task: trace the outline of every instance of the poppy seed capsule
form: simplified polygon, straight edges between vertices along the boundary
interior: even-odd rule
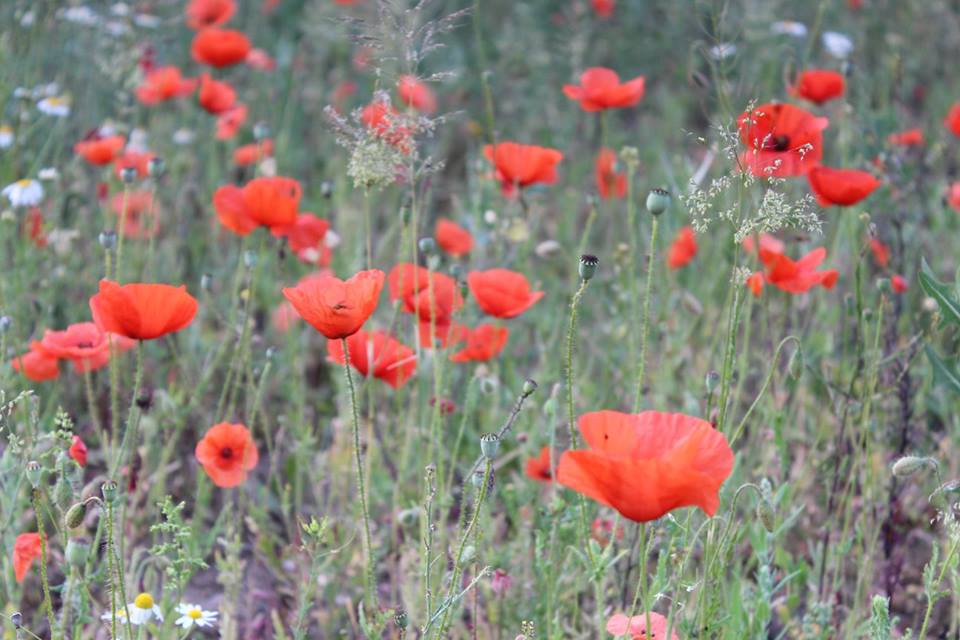
[[[712,394],[716,388],[716,386],[720,379],[720,374],[716,371],[712,370],[706,374],[705,379],[705,384],[706,390],[708,394]]]
[[[646,201],[646,207],[649,213],[655,216],[659,216],[669,208],[671,203],[671,196],[668,190],[660,188],[653,188],[648,194]]]
[[[524,398],[528,397],[533,394],[536,389],[538,385],[534,380],[530,379],[526,379],[523,384],[522,391],[522,395]]]
[[[257,122],[253,128],[253,135],[256,141],[260,142],[267,139],[270,135],[270,128],[268,124],[264,122]]]
[[[106,250],[111,250],[115,248],[117,239],[116,232],[111,230],[107,230],[100,233],[98,237],[99,244]]]
[[[481,449],[483,456],[489,460],[493,460],[496,456],[498,452],[500,444],[500,439],[498,435],[492,433],[482,434],[480,441]]]
[[[28,480],[33,488],[37,488],[39,486],[42,474],[42,469],[39,463],[32,460],[26,463],[26,475]]]
[[[165,173],[166,165],[165,160],[160,157],[153,157],[149,159],[147,167],[148,175],[155,178],[159,178]]]
[[[109,480],[102,484],[101,489],[101,493],[104,500],[107,504],[112,504],[116,501],[117,495],[117,484],[115,481]]]
[[[899,478],[906,478],[916,473],[928,464],[933,463],[935,466],[935,462],[931,458],[912,456],[906,456],[897,460],[892,466],[892,471],[893,475]]]
[[[419,250],[423,253],[428,256],[434,255],[436,252],[436,243],[433,238],[427,237],[419,239],[418,244]]]
[[[208,273],[202,274],[200,285],[202,290],[209,291],[211,288],[213,280],[213,276]]]
[[[137,179],[138,173],[136,167],[123,167],[120,172],[120,176],[121,180],[124,184],[132,184]]]
[[[408,618],[407,614],[405,610],[401,608],[397,610],[394,616],[394,620],[396,625],[401,629],[406,629],[408,625]]]
[[[0,333],[5,333],[9,330],[12,325],[12,319],[8,316],[0,316]]]
[[[582,281],[586,282],[593,278],[596,272],[599,263],[599,259],[596,256],[585,254],[580,256],[578,272]]]
[[[11,614],[10,619],[15,629],[20,629],[22,625],[22,614],[19,612],[15,612]]]
[[[87,510],[86,502],[82,502],[72,505],[68,510],[64,518],[65,525],[69,529],[73,529],[78,527],[83,523]]]
[[[324,180],[321,184],[321,194],[324,198],[328,199],[332,197],[333,192],[333,188],[332,183],[328,180]]]

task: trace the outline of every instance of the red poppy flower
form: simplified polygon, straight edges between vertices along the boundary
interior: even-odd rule
[[[540,450],[538,456],[532,458],[528,458],[525,465],[525,472],[527,476],[535,480],[543,482],[551,482],[552,480],[550,457],[550,448],[546,446]]]
[[[198,83],[196,79],[184,78],[178,68],[174,66],[166,66],[156,68],[145,75],[144,81],[135,91],[137,97],[144,105],[150,105],[188,95],[194,91]]]
[[[14,544],[13,555],[13,563],[16,581],[19,583],[23,581],[28,571],[34,560],[40,559],[42,555],[41,538],[39,533],[24,533],[17,536]]]
[[[500,353],[506,344],[509,334],[508,328],[500,327],[490,324],[481,324],[471,330],[466,330],[465,334],[466,346],[450,356],[450,360],[455,362],[486,361],[494,358]]]
[[[246,235],[259,226],[266,226],[272,228],[287,228],[296,223],[302,189],[296,180],[284,177],[262,177],[253,179],[242,188],[234,185],[226,185],[217,189],[213,196],[213,205],[221,223],[230,230],[240,235]]]
[[[104,278],[100,283],[98,293],[91,297],[89,302],[94,321],[103,330],[136,340],[148,340],[179,331],[191,323],[197,313],[198,301],[187,292],[185,286],[178,287],[165,284],[155,284],[137,283],[122,285]]]
[[[819,204],[823,207],[835,206],[851,206],[867,198],[881,183],[870,173],[858,170],[836,169],[821,166],[811,168],[807,174],[807,178]]]
[[[869,241],[869,245],[876,265],[881,268],[887,268],[889,261],[889,249],[881,240],[872,237]]]
[[[960,212],[960,182],[954,182],[947,188],[946,198],[947,202],[955,211]]]
[[[150,160],[154,158],[156,154],[149,152],[143,152],[127,150],[114,160],[114,175],[120,180],[124,169],[132,169],[136,171],[137,177],[144,178],[148,176]]]
[[[960,102],[956,102],[950,108],[943,125],[953,134],[956,136],[960,136]]]
[[[919,128],[915,128],[890,134],[887,139],[890,144],[901,146],[921,146],[925,144],[925,140],[923,130]]]
[[[837,270],[816,271],[816,267],[822,263],[826,256],[826,249],[821,247],[813,250],[801,258],[795,261],[782,254],[775,257],[767,265],[767,270],[764,276],[765,281],[787,292],[797,294],[806,292],[818,285],[830,290],[836,283],[838,276]]]
[[[185,10],[187,27],[194,30],[200,30],[211,27],[219,26],[229,21],[236,11],[236,4],[234,0],[189,0]]]
[[[236,92],[229,83],[215,80],[207,73],[203,73],[201,77],[198,98],[199,103],[202,108],[211,114],[218,115],[230,110],[235,106],[237,96]]]
[[[426,114],[430,114],[437,110],[437,101],[435,96],[431,89],[424,83],[415,77],[410,75],[402,75],[399,79],[397,89],[401,103],[409,106],[416,110]]]
[[[803,109],[789,104],[772,103],[759,106],[752,111],[743,113],[738,120],[740,140],[748,148],[742,155],[742,160],[754,175],[786,177],[802,175],[821,162],[822,154],[822,130],[828,126],[829,120],[824,117],[817,117]]]
[[[583,72],[580,77],[580,85],[564,85],[563,92],[569,98],[580,102],[580,106],[584,111],[591,112],[601,111],[607,109],[629,107],[635,106],[643,98],[645,89],[645,78],[641,75],[621,85],[619,75],[615,71],[603,67],[592,67]]]
[[[20,372],[28,379],[35,382],[39,382],[56,379],[59,375],[58,359],[43,351],[39,342],[35,341],[30,344],[30,349],[27,353],[17,356],[11,360],[11,365],[14,370]]]
[[[329,223],[311,213],[298,213],[294,224],[287,227],[277,227],[272,230],[273,236],[286,237],[291,251],[302,261],[309,264],[320,264],[330,259],[330,250],[323,241],[329,228]]]
[[[261,142],[243,145],[234,150],[233,161],[238,166],[246,166],[254,164],[261,160],[272,156],[274,152],[274,144],[272,139],[266,139]]]
[[[418,334],[421,347],[426,349],[439,348],[445,348],[450,345],[462,341],[468,329],[463,325],[454,322],[448,318],[432,323],[428,320],[418,319]]]
[[[331,94],[330,102],[338,112],[342,110],[347,99],[355,94],[357,90],[357,84],[352,81],[344,81],[337,84]]]
[[[40,343],[41,348],[53,358],[82,362],[99,357],[104,351],[108,351],[110,346],[105,332],[93,322],[83,322],[70,325],[65,330],[59,331],[46,330]]]
[[[517,188],[523,188],[537,183],[552,184],[557,180],[556,166],[563,158],[563,154],[555,149],[533,145],[526,145],[508,141],[492,145],[486,145],[483,150],[484,155],[494,166],[497,180],[501,182],[503,192],[509,195]]]
[[[612,198],[624,198],[627,191],[627,178],[626,173],[616,171],[617,154],[611,149],[603,148],[598,155],[595,164],[595,180],[597,189],[600,196],[605,199]]]
[[[669,268],[674,269],[678,269],[683,267],[690,263],[696,255],[697,251],[697,245],[693,229],[689,226],[682,227],[668,250],[667,261]]]
[[[614,614],[608,621],[606,628],[607,632],[618,638],[629,634],[630,640],[663,640],[667,639],[668,619],[659,613],[651,612],[629,617],[624,614]],[[670,636],[670,640],[679,640],[674,623]],[[650,619],[650,635],[646,633],[647,615]]]
[[[273,71],[276,67],[276,62],[268,53],[261,49],[257,48],[252,48],[246,56],[245,62],[250,67],[262,71]]]
[[[794,85],[788,87],[788,93],[805,99],[820,105],[828,101],[843,96],[845,89],[845,79],[841,73],[830,70],[815,69],[801,72]]]
[[[591,0],[591,4],[594,11],[597,16],[603,18],[607,18],[611,16],[615,7],[615,0]]]
[[[759,297],[762,291],[764,284],[764,275],[760,272],[755,272],[748,277],[745,283],[755,297]]]
[[[385,331],[368,332],[361,330],[346,338],[351,365],[364,377],[371,375],[385,382],[393,388],[398,388],[407,382],[416,371],[416,357],[415,352],[395,339]],[[342,342],[335,340],[326,342],[330,361],[341,365],[345,364]]]
[[[361,121],[378,136],[381,137],[404,153],[412,152],[412,135],[410,129],[402,123],[402,117],[399,112],[383,100],[376,100],[363,108],[361,112]]]
[[[459,257],[468,254],[472,250],[473,244],[473,238],[469,231],[452,221],[446,218],[438,218],[435,228],[435,236],[438,246],[445,252],[454,257]]]
[[[216,122],[216,138],[222,140],[229,139],[235,136],[246,120],[248,113],[248,109],[246,105],[239,102],[236,106],[218,115]]]
[[[44,219],[42,211],[37,207],[33,207],[28,211],[25,223],[25,235],[39,248],[45,248],[48,244],[48,239],[44,229]]]
[[[215,28],[209,28],[199,31],[194,37],[191,48],[192,57],[197,62],[220,68],[244,62],[251,48],[250,41],[244,33],[235,30]]]
[[[224,423],[217,424],[210,428],[198,443],[195,449],[195,456],[216,486],[223,488],[236,487],[245,481],[249,471],[255,468],[258,462],[258,450],[247,427],[242,424]]]
[[[74,151],[92,165],[99,166],[105,165],[111,163],[120,153],[126,143],[123,136],[115,135],[114,136],[100,137],[99,136],[79,142],[74,145]]]
[[[512,318],[518,316],[527,310],[543,297],[543,291],[531,292],[528,281],[522,274],[505,269],[497,268],[484,271],[475,271],[468,274],[468,284],[473,295],[481,309],[488,315],[503,318]]]
[[[111,209],[118,218],[123,216],[124,207],[126,208],[125,221],[122,233],[125,237],[138,238],[149,238],[155,235],[159,229],[159,213],[153,205],[153,194],[148,190],[114,194],[111,200]]]
[[[407,313],[414,313],[413,299],[428,284],[430,271],[426,268],[409,263],[399,263],[388,273],[387,280],[390,301],[400,300],[402,304],[402,310]]]
[[[567,451],[561,456],[557,471],[557,482],[616,510],[626,518],[638,522],[654,521],[677,507],[698,506],[711,517],[719,505],[719,489],[732,471],[734,456],[724,436],[707,421],[686,415],[649,411],[638,414],[627,414],[611,411],[597,411],[580,416],[578,425],[589,449]]]
[[[894,292],[900,294],[905,293],[909,288],[909,284],[907,280],[902,276],[898,274],[894,274],[891,278],[891,286]]]
[[[334,340],[348,337],[358,331],[376,308],[385,277],[381,270],[368,270],[357,273],[345,282],[331,275],[323,275],[299,283],[296,287],[283,289],[284,296],[292,303],[298,314],[329,339]]]
[[[614,531],[614,518],[596,517],[591,524],[591,538],[601,545],[601,547],[606,547],[609,543],[612,537],[619,541],[623,539],[624,533],[624,528],[622,524],[617,525]]]
[[[72,439],[72,443],[68,450],[68,455],[82,467],[87,465],[88,451],[87,447],[79,435],[73,435]]]
[[[387,278],[390,300],[401,300],[403,312],[417,314],[420,321],[429,324],[432,320],[438,325],[449,324],[453,313],[463,307],[463,299],[456,281],[450,276],[408,263],[400,263],[391,270]],[[435,308],[432,314],[430,302],[431,295],[435,303]]]

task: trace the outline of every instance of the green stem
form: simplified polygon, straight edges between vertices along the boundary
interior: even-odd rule
[[[44,526],[40,502],[40,489],[34,488],[32,491],[32,499],[38,531],[40,538],[41,557],[40,558],[40,570],[43,594],[43,604],[50,628],[51,635],[55,633],[56,628],[53,609],[47,570],[48,557],[47,550],[47,538]]]
[[[642,403],[645,373],[647,340],[649,325],[649,314],[656,249],[656,244],[658,229],[658,217],[654,215],[651,230],[647,269],[647,276],[642,315],[640,341],[640,350],[637,375],[636,391],[634,405],[634,410],[639,411]]]
[[[119,283],[121,278],[122,261],[126,221],[127,217],[129,201],[129,184],[124,183],[122,205],[120,214],[117,223],[117,250],[116,263],[114,266],[114,280]]]
[[[133,425],[140,424],[136,418],[137,402],[143,375],[143,340],[137,342],[136,353],[136,365],[133,390],[127,416],[126,422],[119,452],[115,455],[110,475],[111,479],[116,480],[116,475],[122,464],[131,446],[136,446],[134,440],[136,430]]]

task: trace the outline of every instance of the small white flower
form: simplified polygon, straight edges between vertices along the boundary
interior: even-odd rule
[[[831,55],[837,58],[842,59],[847,58],[854,48],[853,42],[846,34],[831,31],[827,31],[822,34],[822,41],[824,46]]]
[[[732,43],[726,43],[721,43],[712,47],[708,50],[708,54],[715,60],[721,60],[736,54],[736,46]]]
[[[66,8],[60,12],[60,17],[69,22],[86,26],[95,26],[99,21],[99,17],[91,8],[83,5]]]
[[[15,138],[13,130],[9,125],[2,125],[0,128],[0,149],[7,149],[13,145]]]
[[[119,624],[125,624],[126,612],[124,608],[121,608],[116,611],[116,619]],[[109,611],[102,614],[100,618],[106,622],[111,622],[115,616]]]
[[[58,179],[60,176],[58,169],[55,167],[46,167],[41,169],[38,173],[38,178],[42,181],[52,181]]]
[[[781,35],[788,35],[800,38],[805,37],[808,32],[806,25],[797,21],[784,20],[775,22],[770,26],[773,33]]]
[[[182,603],[177,606],[177,612],[182,615],[174,622],[185,630],[191,629],[194,625],[201,628],[211,627],[215,625],[218,612],[203,610],[199,605]]]
[[[110,7],[110,11],[112,15],[123,17],[130,15],[130,8],[127,4],[120,2],[114,4]]]
[[[5,187],[0,194],[7,198],[13,207],[30,207],[38,205],[42,201],[44,194],[43,187],[39,181],[31,179],[22,179]]]
[[[324,235],[323,242],[326,247],[332,250],[339,246],[341,242],[341,237],[336,232],[329,228]]]
[[[134,18],[134,24],[139,27],[143,28],[152,29],[159,27],[162,23],[159,17],[149,14],[139,13]]]
[[[70,114],[71,106],[68,98],[57,96],[44,98],[37,103],[37,108],[44,114],[57,117],[65,117]]]
[[[29,27],[34,25],[36,18],[35,13],[31,10],[24,13],[20,20],[20,25],[24,27]]]
[[[162,622],[163,616],[159,606],[155,603],[153,598],[149,593],[143,592],[135,598],[133,603],[128,604],[131,625],[143,625],[155,618]]]
[[[193,131],[185,128],[182,128],[175,131],[173,135],[173,142],[178,145],[183,146],[189,145],[194,141],[195,135]]]

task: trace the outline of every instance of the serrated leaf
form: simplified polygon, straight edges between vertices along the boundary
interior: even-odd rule
[[[921,286],[927,294],[936,300],[944,317],[960,326],[960,303],[952,297],[951,288],[946,284],[939,281],[929,266],[925,259],[922,259],[921,266],[921,270],[918,277]]]
[[[927,345],[925,349],[935,373],[935,377],[946,382],[956,392],[960,393],[960,376],[954,367],[949,364],[942,359],[933,348]]]

